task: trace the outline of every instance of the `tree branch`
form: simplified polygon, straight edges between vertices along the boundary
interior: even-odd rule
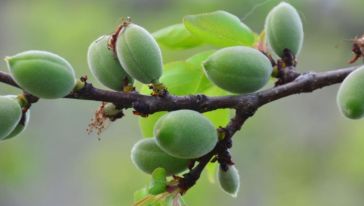
[[[205,112],[225,108],[236,109],[235,115],[230,121],[228,125],[223,129],[224,133],[224,138],[220,140],[212,151],[196,160],[199,163],[187,173],[184,176],[179,182],[178,186],[181,190],[181,194],[185,192],[194,185],[199,178],[204,168],[212,159],[230,148],[233,135],[240,130],[245,121],[250,117],[262,106],[270,102],[295,94],[311,92],[318,89],[338,83],[342,82],[346,76],[356,69],[355,66],[336,70],[323,72],[312,72],[300,74],[292,70],[285,70],[286,74],[281,75],[288,77],[288,81],[281,85],[251,94],[210,97],[200,94],[196,95],[178,96],[167,95],[163,97],[142,95],[136,92],[132,92],[128,93],[103,90],[93,87],[92,84],[86,83],[85,87],[78,92],[70,94],[64,98],[111,102],[122,108],[133,108],[138,112],[146,115],[161,111],[172,111],[182,109],[189,109],[201,112]],[[19,87],[8,73],[0,72],[0,82],[13,86]],[[27,94],[27,98],[35,100],[38,99],[31,95]]]
[[[214,97],[209,97],[200,94],[196,95],[180,96],[176,96],[168,95],[164,97],[150,96],[140,94],[131,92],[129,93],[109,91],[96,88],[92,86],[92,84],[87,83],[85,87],[80,91],[76,93],[72,93],[65,97],[66,98],[85,100],[92,100],[97,101],[112,102],[123,108],[133,108],[137,111],[144,114],[152,114],[159,111],[172,111],[182,109],[189,109],[201,112],[205,112],[225,108],[240,109],[244,110],[247,105],[254,105],[258,107],[275,100],[295,94],[310,92],[323,87],[342,82],[344,78],[357,67],[350,67],[347,68],[324,72],[313,72],[302,74],[298,74],[296,79],[286,84],[258,92],[249,94]],[[18,87],[18,86],[8,73],[0,72],[0,82],[8,84],[12,86]]]

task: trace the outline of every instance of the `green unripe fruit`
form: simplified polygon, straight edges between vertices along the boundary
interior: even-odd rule
[[[15,129],[19,122],[21,118],[22,114],[21,108],[18,102],[15,100],[9,97],[0,96],[0,140],[6,137]]]
[[[157,112],[151,115],[148,115],[148,117],[140,117],[139,120],[139,124],[143,137],[150,137],[154,135],[154,126],[157,121],[165,114],[167,113],[165,112]]]
[[[194,159],[205,155],[213,149],[218,141],[217,132],[212,123],[208,119],[198,112],[190,110],[177,110],[179,111],[174,111],[167,114],[157,121],[154,129],[154,133],[156,137],[157,143],[163,151],[177,158],[190,159]]]
[[[96,40],[89,46],[88,51],[87,58],[89,67],[92,73],[98,81],[104,85],[109,88],[117,91],[121,91],[126,81],[132,84],[133,80],[125,71],[122,67],[116,55],[113,50],[108,47],[108,43],[111,36],[109,35],[105,35],[100,37]]]
[[[22,113],[21,119],[19,121],[17,125],[10,134],[3,138],[2,140],[10,139],[16,136],[22,132],[23,131],[24,131],[27,126],[29,122],[30,116],[30,110],[28,109],[26,113]],[[16,95],[7,95],[4,97],[8,97],[18,102],[20,102],[19,101]]]
[[[230,92],[237,93],[248,93],[253,92],[263,87],[268,81],[272,72],[272,68],[270,60],[267,57],[257,50],[252,48],[241,46],[235,46],[233,47],[227,47],[216,52],[207,59],[203,64],[204,69],[209,79],[219,87]]]
[[[71,65],[63,58],[50,52],[33,50],[20,53],[14,56],[6,58],[9,70],[15,81],[21,88],[34,95],[41,98],[52,99],[64,97],[72,91],[75,85],[75,74]]]
[[[18,135],[25,130],[29,122],[30,116],[30,110],[29,110],[24,114],[22,115],[25,116],[21,118],[21,119],[15,128],[9,135],[4,138],[3,139],[3,140],[10,139]]]
[[[162,74],[162,58],[161,51],[157,43],[151,34],[143,28],[137,25],[130,23],[121,30],[118,36],[116,44],[116,50],[118,58],[122,66],[129,75],[139,81],[146,84],[153,83],[157,83]]]
[[[338,91],[337,98],[337,103],[339,108],[343,115],[351,119],[358,119],[364,117],[364,66],[362,66],[347,76],[341,85]]]
[[[163,168],[156,168],[152,173],[152,180],[149,186],[148,192],[153,195],[157,195],[166,191],[167,189],[167,180],[166,178],[167,174],[165,169]]]
[[[240,179],[238,171],[235,166],[229,166],[227,171],[222,170],[219,166],[219,168],[217,176],[218,176],[218,181],[223,191],[234,197],[236,197],[240,187]]]
[[[136,167],[146,173],[151,174],[155,169],[160,167],[166,170],[167,175],[177,174],[187,169],[188,164],[188,160],[176,158],[171,156],[160,149],[156,143],[154,137],[149,139],[143,139],[137,142],[133,147],[131,153],[131,158]]]
[[[266,33],[267,41],[270,46],[278,56],[283,57],[283,53],[284,49],[289,49],[294,55],[298,55],[302,47],[304,35],[303,29],[302,22],[298,13],[295,8],[286,2],[282,2],[271,10],[266,19],[265,28]]]

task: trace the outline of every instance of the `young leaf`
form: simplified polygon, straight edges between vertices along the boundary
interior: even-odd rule
[[[241,22],[238,17],[228,12],[219,10],[213,12],[194,15],[189,15],[184,17],[183,21],[185,26],[192,34],[201,39],[205,42],[216,46],[227,47],[225,46],[243,45],[250,46],[254,43],[255,39],[255,35],[250,28]]]
[[[148,194],[149,196],[148,189],[145,187],[139,190],[135,191],[133,196],[134,202],[137,202],[141,200],[147,196]]]
[[[216,182],[215,177],[216,177],[216,173],[218,164],[216,163],[209,162],[206,167],[207,177],[208,181],[213,184],[217,183]]]
[[[166,178],[167,174],[165,169],[163,168],[157,168],[153,171],[152,175],[152,179],[149,188],[148,192],[153,195],[157,195],[166,191],[167,187],[167,182]]]
[[[178,61],[176,62],[169,63],[164,66],[164,71],[163,75],[160,80],[167,88],[170,93],[174,95],[186,95],[191,94],[195,92],[196,88],[200,81],[201,75],[203,75],[202,70],[196,69],[193,64],[188,63],[183,61]]]
[[[186,62],[192,64],[194,69],[198,71],[200,71],[200,80],[198,84],[196,86],[195,93],[200,93],[209,88],[213,86],[213,85],[208,79],[203,71],[202,64],[209,56],[215,52],[215,50],[208,50],[210,51],[206,51],[199,53],[196,54],[187,59]]]
[[[163,116],[167,112],[158,112],[153,114],[146,117],[139,117],[139,124],[141,132],[144,138],[145,137],[150,138],[154,136],[153,132],[155,123],[157,122],[159,118]]]
[[[155,32],[152,34],[159,44],[167,47],[173,49],[177,49],[192,48],[198,46],[203,42],[195,36],[194,36],[187,30],[183,24],[176,24],[164,28]]]

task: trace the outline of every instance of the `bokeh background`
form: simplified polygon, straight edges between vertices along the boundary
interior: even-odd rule
[[[348,121],[339,113],[335,101],[337,85],[309,94],[297,95],[274,102],[260,109],[254,117],[250,119],[234,139],[233,156],[241,176],[241,190],[235,199],[221,192],[217,185],[211,185],[204,174],[195,187],[188,192],[185,199],[189,205],[270,206],[363,206],[364,199],[364,121]],[[110,125],[100,137],[87,134],[86,128],[99,103],[73,100],[42,100],[32,107],[31,121],[27,130],[18,137],[0,144],[0,206],[121,206],[132,205],[132,193],[149,182],[149,177],[135,169],[130,160],[130,148],[141,136],[136,118],[128,112],[126,117]],[[184,15],[224,9],[240,17],[256,32],[262,30],[266,13],[280,1],[233,0],[173,0],[78,0],[0,0],[0,58],[30,49],[48,50],[62,55],[72,63],[78,76],[88,74],[91,82],[102,88],[89,73],[86,61],[87,46],[100,35],[112,32],[120,21],[120,16],[131,16],[134,22],[154,31],[170,24],[179,23]],[[328,70],[347,66],[347,61],[351,56],[351,39],[364,32],[363,14],[364,0],[299,0],[290,2],[299,10],[303,20],[305,32],[305,43],[299,59],[299,70],[303,72],[313,70]],[[165,62],[187,58],[194,53],[193,49],[185,52],[164,50]],[[0,84],[0,94],[18,94],[19,90]],[[0,69],[6,71],[5,61],[0,61]]]

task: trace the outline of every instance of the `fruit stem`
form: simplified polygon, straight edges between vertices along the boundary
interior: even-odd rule
[[[24,94],[20,94],[17,96],[17,100],[21,107],[22,108],[28,108],[30,105],[27,99]]]
[[[86,84],[86,82],[81,80],[77,80],[75,86],[73,90],[73,92],[78,92],[84,88]]]
[[[163,97],[167,95],[168,94],[168,90],[167,89],[163,83],[160,83],[157,81],[155,82],[151,84],[150,84],[149,88],[153,90],[152,94],[150,95],[154,96],[158,96]]]

